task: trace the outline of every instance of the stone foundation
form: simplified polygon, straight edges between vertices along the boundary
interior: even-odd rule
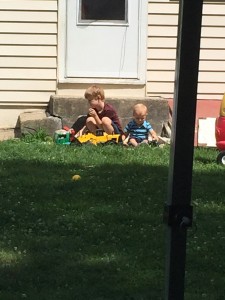
[[[127,123],[131,120],[132,116],[132,108],[134,104],[138,103],[142,103],[146,105],[148,109],[149,114],[147,119],[159,136],[162,130],[163,124],[169,122],[170,118],[169,112],[169,108],[167,100],[160,98],[155,99],[149,98],[143,98],[141,99],[106,99],[106,102],[113,105],[117,112],[121,120],[122,125],[123,129]],[[53,116],[61,118],[62,122],[62,126],[66,126],[71,127],[80,115],[84,115],[87,114],[88,108],[88,104],[86,100],[82,98],[76,98],[60,96],[55,95],[50,98],[48,109],[48,113]]]
[[[63,128],[63,126],[71,127],[80,115],[86,115],[88,110],[88,103],[85,99],[68,96],[63,96],[53,95],[51,97],[46,111],[42,110],[28,111],[21,113],[18,119],[18,128],[14,129],[0,131],[0,140],[22,136],[20,134],[33,133],[39,129],[44,129],[48,135],[53,136],[56,130]],[[147,106],[149,114],[147,118],[158,135],[161,135],[164,125],[170,121],[169,106],[167,100],[162,98],[153,99],[151,98],[142,98],[138,99],[106,99],[106,102],[112,104],[115,108],[121,120],[123,129],[127,123],[132,119],[132,106],[137,103],[142,103]]]

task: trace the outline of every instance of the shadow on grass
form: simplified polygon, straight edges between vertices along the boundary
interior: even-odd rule
[[[60,299],[69,300],[73,299],[82,300],[143,300],[147,299],[158,300],[163,299],[164,279],[164,258],[165,254],[164,235],[164,226],[162,222],[162,210],[166,195],[168,169],[164,167],[139,164],[116,165],[106,164],[96,167],[80,164],[66,165],[49,162],[45,163],[30,161],[15,160],[2,163],[1,194],[0,206],[1,210],[1,238],[0,299],[8,300],[27,299],[56,300]],[[202,174],[201,185],[205,186],[204,192],[207,193],[208,174]],[[74,182],[70,179],[75,171],[81,175],[81,180]],[[190,265],[196,266],[195,253],[190,250]],[[220,190],[220,183],[215,180],[213,190]],[[196,189],[194,197],[199,200],[199,189]],[[211,220],[211,226],[214,226],[216,211]],[[190,286],[195,285],[194,280],[190,277]],[[194,238],[189,242],[194,247],[199,244],[194,244]],[[216,172],[210,175],[216,177],[221,175]],[[207,215],[203,216],[203,224]],[[225,226],[220,224],[223,231]],[[221,214],[224,218],[225,212]]]
[[[163,267],[164,263],[163,254],[164,240],[162,232],[162,202],[165,195],[164,183],[166,182],[167,172],[166,168],[144,166],[140,164],[124,165],[111,165],[104,164],[98,167],[86,166],[78,164],[68,165],[15,160],[3,165],[1,197],[1,267],[0,298],[9,300],[22,298],[35,299],[93,299],[161,299],[163,284]],[[75,171],[83,178],[79,181],[70,181]]]

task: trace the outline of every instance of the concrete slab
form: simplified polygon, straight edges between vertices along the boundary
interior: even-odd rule
[[[19,122],[24,122],[28,120],[31,120],[42,119],[46,118],[46,112],[43,110],[31,110],[33,111],[28,111],[24,112],[19,115]]]
[[[124,127],[132,117],[132,109],[133,105],[137,103],[141,103],[145,104],[148,108],[149,115],[147,119],[152,125],[159,136],[161,133],[164,122],[168,122],[170,118],[169,115],[169,106],[167,100],[162,98],[158,98],[154,99],[150,98],[128,99],[108,99],[107,97],[106,102],[112,104],[117,111],[122,123],[122,127]],[[88,104],[86,99],[80,98],[70,97],[72,96],[53,95],[50,99],[48,109],[48,113],[51,115],[60,117],[62,120],[62,124],[71,127],[80,115],[86,114],[88,110]]]
[[[21,134],[25,134],[30,133],[32,134],[39,130],[40,128],[45,130],[45,131],[48,135],[53,137],[56,130],[58,130],[62,128],[62,123],[60,118],[51,116],[50,117],[40,118],[42,119],[37,119],[27,120],[20,122],[20,128]]]

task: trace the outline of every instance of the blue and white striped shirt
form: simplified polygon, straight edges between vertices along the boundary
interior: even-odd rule
[[[151,124],[147,121],[145,120],[142,125],[138,125],[134,120],[131,120],[126,126],[124,130],[125,133],[129,133],[131,137],[139,139],[148,139],[148,136],[149,132],[152,128]]]

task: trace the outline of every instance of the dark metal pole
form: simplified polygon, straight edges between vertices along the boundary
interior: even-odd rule
[[[185,267],[186,255],[186,239],[187,229],[192,223],[192,213],[191,198],[192,178],[193,158],[194,136],[198,75],[201,29],[202,12],[203,0],[180,0],[179,5],[179,14],[178,35],[176,65],[174,101],[170,158],[168,188],[168,197],[164,213],[164,220],[167,224],[167,246],[166,269],[166,283],[165,300],[184,300],[184,294]]]

